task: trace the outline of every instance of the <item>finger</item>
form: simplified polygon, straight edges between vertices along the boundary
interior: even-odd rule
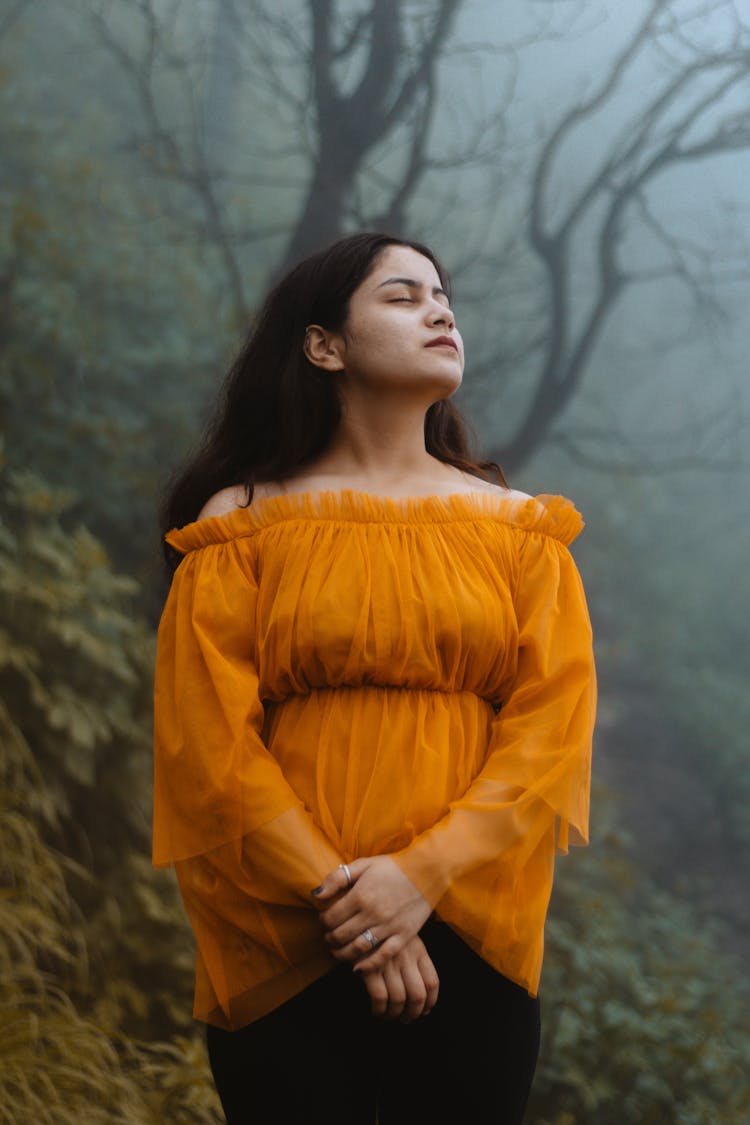
[[[356,880],[355,869],[359,861],[355,861],[351,864],[347,865],[349,874],[351,878],[351,883],[344,865],[339,866],[327,874],[322,883],[311,891],[311,895],[319,902],[328,901],[334,896],[348,890]]]
[[[347,945],[361,935],[368,925],[368,920],[353,897],[356,892],[350,892],[343,899],[336,903],[336,914],[332,909],[321,915],[321,920],[326,931],[326,937],[330,944]],[[347,913],[342,916],[343,910]]]
[[[419,1018],[422,1014],[426,1003],[427,991],[421,972],[416,962],[412,961],[401,966],[401,974],[406,990],[406,1002],[401,1018],[402,1022],[409,1023]]]
[[[328,951],[336,962],[349,964],[354,966],[362,957],[354,951],[351,945],[342,948],[330,947]]]
[[[342,866],[337,868],[327,876],[320,888],[315,888],[312,893],[316,900],[321,899],[329,904],[327,908],[321,915],[325,926],[331,929],[345,921],[361,907],[361,900],[355,889],[358,880],[372,863],[372,859],[357,859],[348,864],[348,869],[351,876],[351,885]],[[330,880],[338,890],[329,893]],[[331,901],[336,894],[340,895],[335,903]]]
[[[402,1015],[407,999],[407,990],[400,970],[392,960],[386,966],[382,973],[388,993],[388,1003],[385,1018],[392,1020],[398,1019]]]
[[[403,938],[398,934],[394,934],[386,939],[377,950],[367,957],[361,958],[354,967],[353,972],[378,970],[383,971],[390,960],[403,949],[405,943]]]
[[[360,915],[349,925],[342,927],[324,936],[325,943],[333,950],[347,950],[347,959],[360,959],[372,953],[390,934],[390,928],[381,925],[374,930],[367,926],[365,917]]]
[[[364,930],[354,941],[343,944],[337,944],[328,937],[324,939],[332,956],[337,960],[347,962],[359,962],[377,950],[382,943],[373,944],[366,935],[367,931],[374,936],[373,931]]]
[[[366,988],[370,997],[372,1014],[377,1018],[381,1018],[385,1015],[388,1005],[388,990],[382,973],[376,972],[370,973],[362,974]]]
[[[425,953],[418,961],[419,968],[426,991],[426,998],[423,1012],[420,1014],[427,1015],[435,1006],[439,996],[439,989],[440,985],[438,975],[433,963],[429,956]]]
[[[345,922],[333,928],[326,929],[324,924],[324,940],[329,947],[342,948],[351,944],[361,937],[367,927],[367,917],[363,914],[357,911]]]

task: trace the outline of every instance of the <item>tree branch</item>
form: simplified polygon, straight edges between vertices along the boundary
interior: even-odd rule
[[[145,154],[149,154],[149,146],[153,146],[150,154],[160,174],[177,181],[186,186],[200,204],[204,215],[205,227],[217,249],[224,266],[233,300],[234,314],[239,324],[246,318],[247,306],[242,275],[232,240],[225,227],[223,212],[216,193],[216,184],[201,144],[198,120],[192,97],[192,82],[188,79],[184,84],[192,121],[192,156],[188,157],[176,140],[174,130],[163,123],[154,91],[154,70],[161,46],[160,26],[151,0],[135,0],[145,27],[145,56],[137,60],[111,30],[101,11],[92,10],[91,17],[101,42],[118,62],[130,80],[140,104],[147,127]],[[172,56],[173,65],[185,66],[184,60]]]
[[[700,142],[684,143],[698,124],[745,78],[750,67],[750,51],[740,43],[723,52],[716,51],[684,66],[639,114],[637,125],[612,145],[608,156],[573,198],[553,230],[545,220],[545,202],[553,172],[553,157],[557,156],[574,125],[580,125],[588,114],[600,111],[646,43],[664,3],[655,3],[625,49],[621,52],[609,76],[594,96],[564,116],[540,154],[532,181],[529,239],[546,272],[549,302],[546,355],[520,425],[502,455],[504,463],[518,464],[542,439],[577,389],[595,344],[622,291],[634,278],[621,267],[617,258],[627,210],[631,203],[642,204],[644,187],[671,165],[721,151],[750,147],[750,130],[744,118],[735,115],[719,124],[709,137]],[[593,247],[597,264],[597,286],[588,311],[576,318],[573,307],[578,303],[571,290],[570,244],[574,231],[593,220],[598,224]],[[672,263],[678,276],[687,281],[685,262],[673,256]],[[687,108],[675,118],[675,110],[690,91],[696,91]],[[701,92],[707,78],[716,78],[707,91]],[[656,142],[661,122],[668,125]],[[595,217],[604,203],[603,217]]]

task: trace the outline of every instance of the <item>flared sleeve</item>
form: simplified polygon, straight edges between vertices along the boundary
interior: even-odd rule
[[[513,598],[518,628],[517,660],[499,711],[492,722],[488,751],[482,768],[462,797],[452,802],[446,815],[392,857],[433,906],[467,873],[511,853],[513,870],[519,871],[540,846],[567,852],[568,844],[587,844],[591,747],[596,695],[591,628],[580,576],[565,543],[577,533],[575,528],[563,528],[559,536],[519,530],[518,569]]]
[[[155,678],[153,863],[160,867],[174,862],[185,879],[190,871],[187,861],[200,859],[200,871],[208,861],[225,883],[229,881],[263,901],[311,906],[310,891],[341,860],[335,849],[315,823],[263,742],[264,707],[259,693],[255,638],[257,584],[252,538],[224,538],[221,518],[209,518],[167,536],[169,543],[185,554],[176,571],[159,626]]]

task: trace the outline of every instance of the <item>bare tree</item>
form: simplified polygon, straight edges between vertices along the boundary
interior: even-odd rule
[[[593,93],[563,113],[542,144],[531,177],[528,240],[545,273],[545,327],[533,389],[514,434],[497,455],[505,465],[518,466],[546,440],[556,439],[571,453],[601,468],[612,463],[611,443],[622,444],[616,432],[574,435],[552,428],[577,392],[597,341],[628,287],[658,278],[678,277],[699,307],[714,304],[713,280],[700,268],[713,257],[709,246],[700,246],[700,237],[677,234],[651,207],[649,190],[668,169],[685,168],[719,155],[750,149],[750,118],[747,105],[750,76],[750,27],[732,0],[707,3],[689,10],[668,0],[652,0],[646,14]],[[654,241],[662,246],[661,265],[645,269],[627,266],[623,245],[629,229],[638,221],[645,222]],[[575,132],[589,127],[590,148],[602,150],[590,174],[568,182],[567,191],[559,171]],[[615,102],[649,52],[653,74],[657,55],[662,64],[661,79],[647,85],[630,82],[629,89],[638,91],[626,119],[619,125]],[[573,280],[573,258],[586,245],[592,261],[591,280],[583,290]],[[711,45],[705,34],[705,21],[710,15],[719,28],[718,17],[724,16],[723,41]],[[587,436],[611,441],[608,458],[586,453]],[[675,469],[695,460],[695,446],[679,452],[668,461]],[[606,143],[599,147],[590,140],[608,135]]]
[[[337,237],[352,221],[362,223],[360,181],[374,152],[391,142],[400,146],[392,176],[380,175],[377,211],[366,216],[367,225],[397,231],[403,228],[408,202],[430,165],[424,151],[436,105],[434,76],[449,47],[452,21],[463,0],[435,0],[425,5],[405,5],[396,0],[372,0],[360,10],[331,0],[307,0],[292,16],[281,6],[260,0],[240,5],[234,0],[214,0],[207,48],[189,53],[176,47],[179,6],[172,0],[133,0],[125,19],[138,22],[138,34],[126,37],[114,16],[118,3],[91,7],[99,40],[116,59],[136,95],[141,111],[141,123],[131,139],[131,149],[149,160],[160,176],[179,183],[197,206],[203,235],[215,244],[223,261],[238,320],[247,317],[248,305],[236,248],[270,236],[263,224],[234,231],[222,204],[232,172],[227,163],[233,149],[239,149],[240,75],[243,71],[260,102],[280,119],[279,149],[289,147],[297,158],[306,157],[307,181],[300,189],[297,215],[286,223],[286,243],[272,273],[277,274],[308,251]],[[178,135],[159,89],[159,80],[167,69],[178,82],[189,125]],[[265,180],[262,167],[235,178],[249,187]],[[350,89],[346,78],[353,69],[362,73]],[[208,72],[207,95],[202,96],[200,79]]]
[[[111,22],[113,3],[93,10],[100,38],[128,76],[140,103],[143,127],[135,142],[162,175],[179,183],[196,206],[195,231],[214,245],[226,272],[237,321],[245,320],[250,304],[238,256],[242,247],[273,238],[278,249],[269,272],[275,277],[304,254],[354,226],[414,231],[413,203],[423,193],[439,198],[444,215],[449,210],[451,189],[467,167],[489,186],[454,270],[468,283],[481,265],[510,290],[528,288],[520,329],[504,323],[502,308],[491,321],[502,347],[488,347],[480,369],[497,373],[519,364],[528,373],[526,395],[513,429],[493,455],[509,469],[518,468],[543,442],[558,441],[575,457],[596,464],[595,441],[623,444],[616,433],[562,430],[559,420],[578,392],[596,346],[628,288],[666,277],[679,279],[702,308],[710,304],[711,247],[696,248],[654,202],[664,174],[750,147],[750,127],[746,101],[750,61],[750,28],[733,0],[650,0],[640,22],[590,92],[546,128],[531,157],[514,168],[528,186],[527,223],[510,230],[493,221],[503,177],[508,175],[507,121],[512,78],[462,128],[460,141],[436,153],[433,125],[441,108],[440,68],[459,53],[493,50],[511,63],[525,42],[457,43],[454,28],[464,0],[429,0],[424,4],[374,0],[349,5],[331,0],[304,0],[293,6],[262,1],[211,0],[203,60],[176,46],[177,0],[129,0],[128,13],[139,13],[143,34],[126,40]],[[236,225],[225,202],[231,179],[252,189],[276,174],[265,169],[284,152],[306,171],[293,190],[295,205],[280,224],[270,225],[260,216]],[[248,87],[257,104],[281,123],[268,166],[260,153],[248,171],[231,168],[231,154],[242,148],[238,134]],[[187,127],[181,136],[170,125],[157,80],[160,66],[181,82]],[[639,224],[662,250],[658,265],[645,268],[629,262],[625,242]],[[595,158],[587,164],[570,156],[583,135]],[[591,264],[585,284],[575,281],[575,264],[584,253]],[[565,36],[552,20],[543,32],[548,38]],[[196,81],[196,64],[209,74],[208,83]],[[676,450],[674,464],[682,463],[690,450]],[[710,15],[713,32],[710,39],[701,31]],[[632,90],[629,107],[623,111],[623,90]]]
[[[409,152],[403,173],[374,224],[398,230],[403,223],[405,208],[417,183],[424,156],[424,148],[435,109],[434,87],[436,67],[444,52],[453,18],[462,0],[438,0],[420,42],[410,51],[405,44],[403,6],[396,0],[374,2],[339,35],[335,34],[338,13],[332,0],[311,0],[310,81],[317,135],[317,141],[306,197],[280,265],[282,271],[310,250],[335,238],[344,226],[348,196],[366,157],[407,119],[411,121]],[[336,70],[366,42],[367,55],[360,80],[348,93],[336,79]]]
[[[178,24],[181,6],[173,0],[132,0],[124,10],[116,1],[108,4],[94,3],[89,10],[99,41],[119,66],[135,95],[141,118],[128,143],[129,149],[140,156],[164,181],[181,185],[194,208],[181,208],[180,221],[194,228],[196,235],[214,245],[222,263],[236,318],[240,324],[246,316],[249,303],[237,251],[237,243],[228,225],[222,201],[222,174],[210,164],[212,141],[206,136],[205,107],[198,92],[201,58],[195,59],[179,43]],[[165,76],[171,78],[179,93],[188,128],[177,129],[162,89]],[[218,0],[220,17],[235,16],[231,0]],[[134,33],[128,28],[135,23]]]

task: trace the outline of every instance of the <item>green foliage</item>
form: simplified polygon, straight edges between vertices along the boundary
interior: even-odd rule
[[[595,835],[593,849],[561,861],[547,932],[548,945],[542,991],[544,1035],[541,1061],[528,1118],[536,1125],[714,1125],[740,1125],[750,1119],[750,992],[733,960],[720,952],[717,937],[689,908],[653,885],[625,858],[623,833],[605,824]],[[606,809],[605,795],[600,793],[599,808]]]
[[[67,877],[85,919],[87,938],[93,950],[91,972],[100,989],[107,1020],[136,1029],[171,1028],[174,992],[185,995],[189,987],[191,953],[174,884],[168,876],[151,871],[147,861],[150,824],[150,725],[153,637],[146,625],[133,614],[135,581],[112,572],[102,546],[82,527],[65,530],[60,518],[71,497],[51,489],[31,473],[10,472],[5,494],[5,517],[0,527],[0,676],[13,740],[29,749],[43,783],[26,790],[29,811],[60,850],[79,864]],[[162,960],[169,950],[171,964],[166,971]]]
[[[210,1120],[216,1106],[202,1047],[188,1038],[192,960],[191,944],[172,878],[153,871],[148,860],[150,759],[149,718],[153,640],[150,630],[131,612],[137,584],[112,572],[103,548],[84,528],[64,529],[60,518],[71,498],[31,473],[11,473],[3,493],[0,528],[0,738],[3,749],[0,777],[0,1076],[0,1121],[39,1121],[146,1122]],[[170,1044],[157,1039],[183,1030]]]
[[[67,891],[66,878],[75,866],[46,846],[28,811],[29,800],[46,782],[6,708],[0,714],[0,734],[4,750],[0,780],[0,1090],[0,1121],[9,1125],[27,1121],[47,1125],[129,1123],[133,1125],[159,1125],[166,1120],[201,1123],[219,1119],[201,1045],[180,1037],[172,1043],[138,1044],[94,1018],[83,926],[79,908]]]

